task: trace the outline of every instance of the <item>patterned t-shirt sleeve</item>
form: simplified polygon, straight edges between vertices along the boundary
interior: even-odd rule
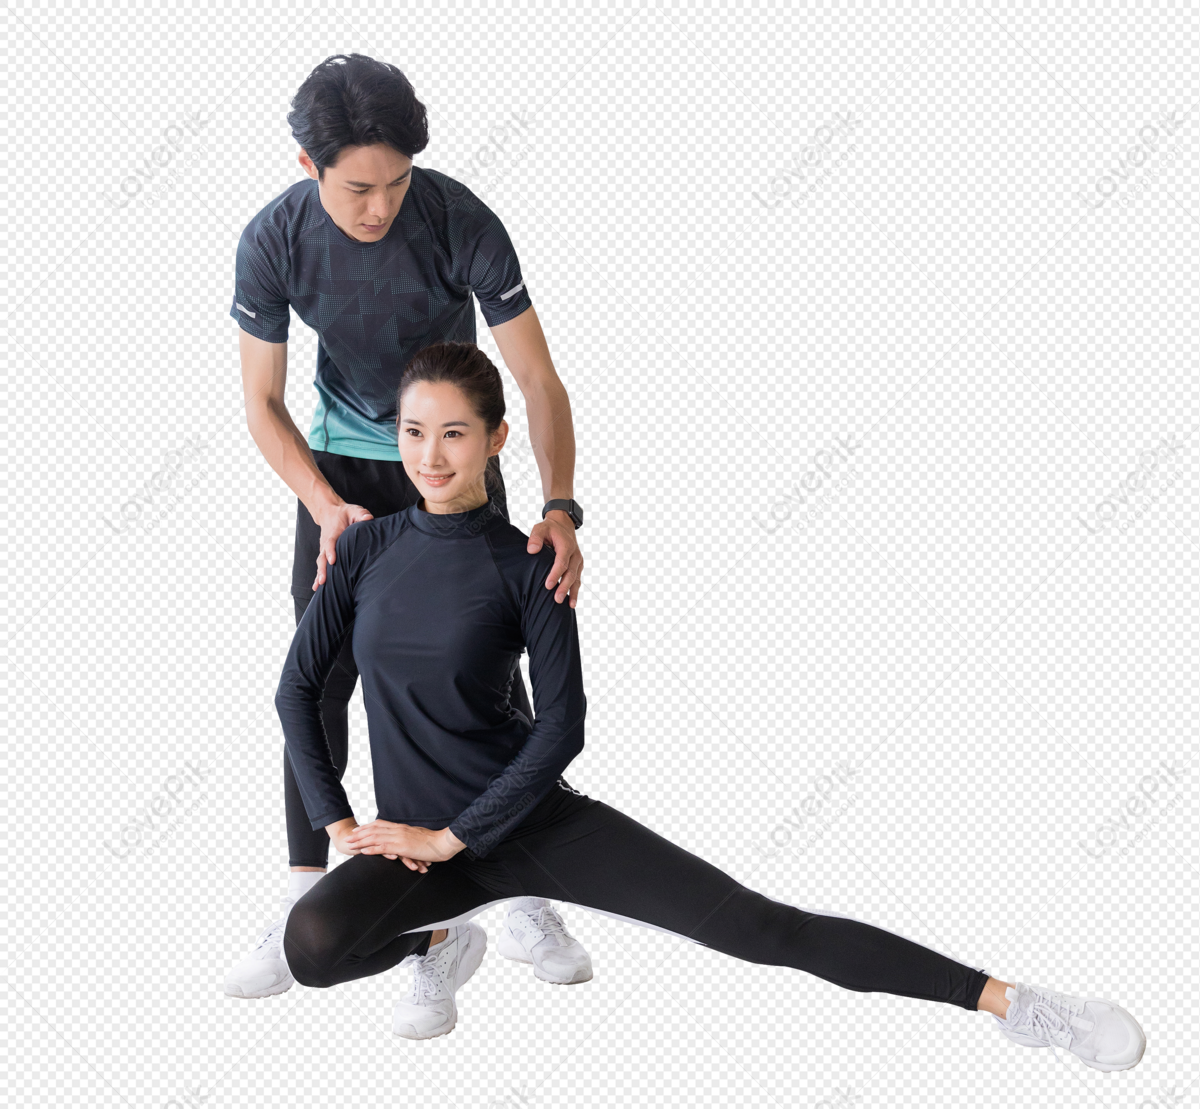
[[[493,327],[514,318],[530,307],[532,303],[525,285],[519,260],[509,236],[500,219],[484,204],[480,202],[468,281],[479,302],[482,313],[488,326]]]
[[[235,293],[229,315],[238,321],[241,328],[256,337],[270,343],[284,343],[288,340],[289,320],[289,302],[282,287],[276,265],[280,258],[286,259],[286,247],[281,241],[273,248],[269,245],[271,236],[264,240],[253,222],[243,230],[237,249],[235,273]]]

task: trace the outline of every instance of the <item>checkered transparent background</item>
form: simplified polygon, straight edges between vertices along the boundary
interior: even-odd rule
[[[9,618],[8,1104],[115,1106],[923,1106],[973,1104],[1200,1105],[1196,979],[1200,836],[1197,825],[1197,245],[1200,235],[1195,4],[1123,6],[628,6],[69,7],[4,11],[8,250]],[[578,610],[589,704],[588,743],[569,780],[777,899],[867,919],[1006,978],[1115,999],[1142,1020],[1150,1044],[1139,1068],[1111,1076],[1008,1043],[984,1016],[902,997],[853,994],[792,969],[757,966],[568,905],[559,907],[596,964],[592,983],[559,990],[492,952],[459,997],[460,1023],[449,1037],[413,1044],[387,1034],[408,971],[251,1002],[224,997],[220,979],[277,912],[286,877],[279,724],[271,701],[295,623],[289,590],[295,503],[246,430],[235,322],[227,316],[240,228],[302,173],[283,117],[297,85],[327,55],[356,50],[400,65],[429,109],[432,143],[416,160],[467,182],[505,221],[574,412],[586,582]],[[514,522],[528,532],[542,503],[519,391],[506,371],[513,437],[504,459]],[[315,337],[294,319],[287,404],[302,430],[312,417]],[[361,819],[373,814],[365,716],[355,695],[347,786]],[[503,907],[478,918],[495,938]],[[481,317],[479,342],[502,364]]]

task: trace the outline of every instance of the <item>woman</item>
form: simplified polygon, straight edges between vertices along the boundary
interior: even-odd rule
[[[422,1007],[401,1003],[392,1030],[413,1038],[444,1034],[455,1025],[454,992],[480,965],[485,936],[469,919],[492,904],[517,896],[554,898],[671,933],[751,962],[799,968],[850,990],[887,992],[992,1013],[1007,1037],[1030,1046],[1061,1045],[1098,1070],[1124,1070],[1140,1061],[1145,1039],[1135,1019],[1115,1004],[1001,981],[883,929],[850,918],[808,912],[758,893],[604,803],[574,791],[560,775],[583,747],[585,710],[575,613],[544,587],[554,552],[526,553],[527,536],[498,513],[485,487],[487,459],[502,450],[508,431],[501,380],[493,364],[471,343],[440,343],[418,352],[404,372],[396,399],[399,455],[423,499],[396,515],[350,525],[338,540],[336,561],[296,630],[276,697],[289,757],[313,828],[323,827],[346,860],[293,905],[284,934],[284,956],[297,982],[323,987],[388,970],[415,954],[427,969],[415,996],[434,995],[438,1024],[413,1025]],[[330,756],[318,709],[326,676],[348,629],[362,678],[380,818],[358,826]],[[514,660],[527,648],[536,721],[516,710],[508,699]]]

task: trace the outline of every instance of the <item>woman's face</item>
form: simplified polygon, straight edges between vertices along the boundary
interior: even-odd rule
[[[503,447],[509,426],[504,420],[490,438],[464,393],[453,383],[418,381],[409,386],[401,397],[399,417],[398,448],[407,475],[425,501],[426,510],[442,513],[464,511],[482,505],[486,500],[485,471],[488,458]]]

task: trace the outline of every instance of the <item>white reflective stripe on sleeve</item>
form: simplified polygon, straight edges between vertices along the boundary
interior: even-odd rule
[[[244,306],[237,302],[235,302],[236,307],[246,314],[252,318],[256,318],[256,313],[248,309]]]
[[[523,281],[522,281],[507,292],[501,294],[500,299],[505,300],[514,295],[523,288]]]

